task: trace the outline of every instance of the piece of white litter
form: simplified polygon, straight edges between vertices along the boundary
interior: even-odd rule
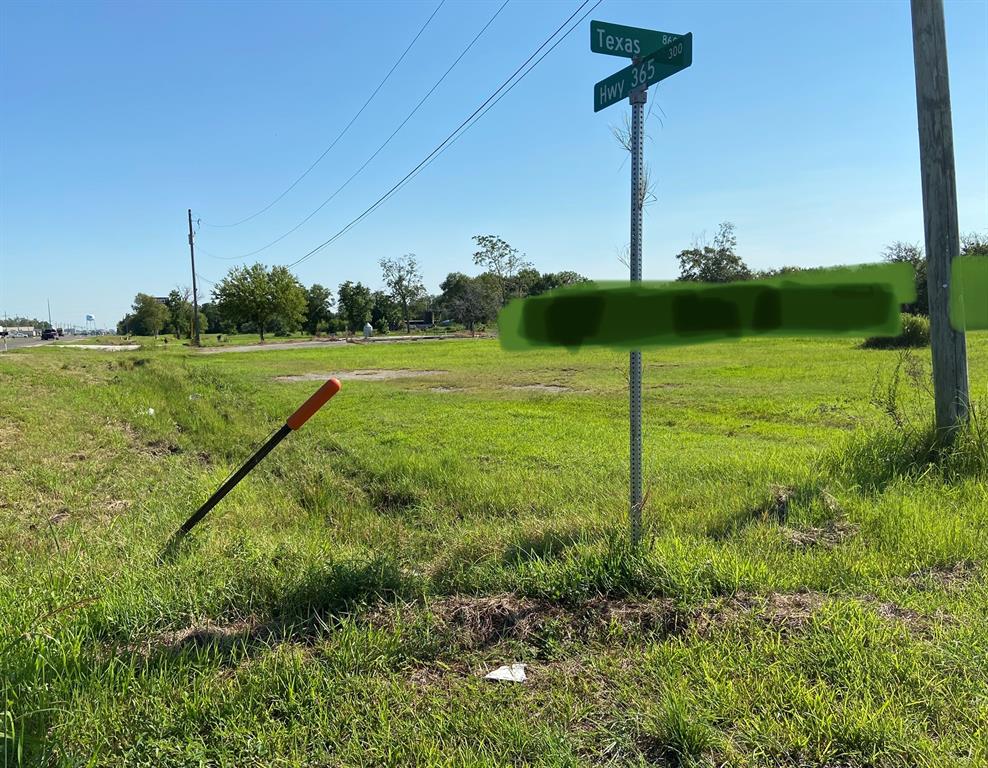
[[[491,672],[485,675],[485,679],[502,681],[517,682],[526,682],[525,664],[521,663],[513,663],[509,665],[502,666]]]
[[[148,416],[154,416],[155,412],[154,408],[150,407],[149,407],[146,412]]]

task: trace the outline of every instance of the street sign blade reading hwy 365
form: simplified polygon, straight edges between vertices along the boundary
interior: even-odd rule
[[[591,36],[591,52],[637,59],[677,40],[682,35],[597,21],[592,21],[590,30]]]
[[[692,33],[688,33],[678,39],[644,56],[640,60],[597,83],[594,87],[594,111],[596,112],[629,97],[632,91],[652,85],[692,65]]]

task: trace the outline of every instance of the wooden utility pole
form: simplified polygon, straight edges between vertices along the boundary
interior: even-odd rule
[[[936,426],[941,436],[949,439],[951,432],[968,420],[969,398],[965,331],[952,328],[949,319],[949,307],[951,262],[959,253],[959,239],[951,113],[943,4],[941,0],[911,0],[911,9],[924,218]]]
[[[200,346],[200,337],[197,296],[196,275],[194,257],[194,240],[191,209],[188,209],[188,235],[190,250],[192,273],[192,293],[194,313],[193,320],[193,342],[196,347]]]

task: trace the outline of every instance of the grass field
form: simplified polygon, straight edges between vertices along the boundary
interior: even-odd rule
[[[633,551],[627,541],[627,356],[608,352],[503,353],[493,340],[468,340],[201,355],[178,345],[127,353],[40,348],[0,355],[0,719],[5,765],[114,766],[491,765],[988,766],[988,427],[980,421],[931,463],[927,353],[861,350],[855,340],[748,340],[645,353],[646,543]],[[318,381],[278,381],[277,376],[401,370],[404,377],[343,376],[343,391],[301,431],[290,436],[169,558],[157,560],[166,538],[317,385]],[[984,415],[988,391],[988,333],[968,336],[972,389]],[[511,661],[528,664],[524,684],[490,682],[482,675]]]

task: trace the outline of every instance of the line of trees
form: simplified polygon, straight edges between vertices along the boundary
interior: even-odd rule
[[[731,222],[722,222],[711,244],[701,240],[676,255],[680,270],[678,280],[716,283],[765,278],[801,271],[806,268],[792,266],[758,271],[750,269],[738,254],[735,227]],[[888,263],[908,263],[915,268],[917,301],[903,306],[903,311],[911,314],[929,315],[925,254],[921,245],[897,241],[883,248],[882,259]],[[961,255],[988,255],[988,236],[972,233],[962,238]]]
[[[200,306],[200,332],[214,334],[238,332],[257,333],[263,341],[266,334],[285,335],[301,330],[314,335],[318,333],[360,332],[368,322],[380,333],[404,328],[409,333],[413,323],[432,325],[442,321],[459,324],[472,331],[494,321],[500,308],[513,298],[536,295],[561,286],[587,281],[583,276],[571,271],[540,273],[523,254],[497,235],[476,235],[473,263],[483,270],[475,277],[453,271],[441,282],[439,295],[427,293],[416,254],[379,260],[383,288],[374,290],[360,282],[344,281],[335,293],[318,283],[307,288],[285,267],[259,264],[233,267],[213,289],[211,299]],[[177,288],[161,299],[142,292],[136,296],[131,311],[118,324],[117,333],[156,336],[162,333],[174,334],[176,338],[191,337],[193,313],[189,289]]]
[[[213,289],[211,300],[199,306],[202,333],[257,333],[263,341],[266,334],[287,335],[301,330],[314,335],[320,333],[359,333],[368,322],[378,332],[411,330],[412,324],[456,323],[472,331],[494,322],[500,309],[514,298],[538,295],[558,287],[586,281],[585,277],[571,271],[540,273],[521,252],[496,234],[474,235],[473,264],[482,270],[474,276],[451,271],[440,284],[440,294],[427,293],[416,254],[380,260],[383,287],[375,290],[361,282],[345,281],[334,292],[318,283],[306,288],[286,267],[258,265],[233,267]],[[701,239],[675,256],[680,268],[679,280],[717,283],[763,278],[801,271],[802,267],[789,266],[766,270],[752,270],[738,254],[736,230],[732,222],[722,222],[711,243]],[[173,334],[179,339],[193,334],[193,313],[189,288],[175,288],[164,298],[138,293],[131,310],[118,324],[117,333],[143,335]],[[917,301],[902,308],[912,314],[928,314],[925,259],[921,245],[896,241],[882,251],[883,261],[911,263],[916,269]],[[971,234],[962,238],[962,255],[988,255],[988,235]]]
[[[26,327],[31,326],[35,328],[44,330],[51,327],[50,323],[46,320],[41,320],[34,318],[30,318],[23,316],[15,316],[11,317],[7,316],[5,317],[0,317],[0,325],[12,327]]]

